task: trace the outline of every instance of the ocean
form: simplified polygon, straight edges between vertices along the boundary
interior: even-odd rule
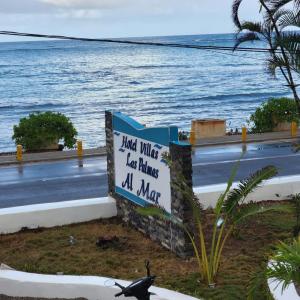
[[[266,73],[263,53],[225,52],[190,49],[73,41],[41,41],[0,43],[0,152],[13,151],[15,147],[11,137],[13,133],[13,125],[18,124],[19,119],[33,112],[44,111],[55,111],[63,113],[72,120],[86,148],[97,147],[105,144],[104,119],[105,110],[120,111],[133,117],[147,126],[159,126],[176,125],[181,130],[190,130],[191,119],[208,118],[226,118],[228,128],[239,128],[246,123],[249,116],[261,103],[271,97],[290,96],[290,92],[282,79],[275,80]],[[136,40],[189,44],[233,46],[235,36],[231,34],[222,35],[201,35],[141,38]],[[262,46],[256,43],[249,46]]]

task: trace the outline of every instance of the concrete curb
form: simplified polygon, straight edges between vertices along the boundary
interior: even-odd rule
[[[275,200],[287,200],[291,194],[295,194],[300,193],[300,175],[293,176],[276,177],[265,182],[259,187],[250,194],[247,198],[247,202],[254,201],[252,202]],[[211,207],[215,207],[217,200],[222,193],[226,190],[227,184],[226,183],[222,184],[211,185],[200,187],[195,187],[194,192],[199,198],[201,203],[205,209]],[[234,182],[232,188],[233,190],[238,184],[238,182]]]
[[[90,300],[111,300],[116,298],[113,296],[121,290],[115,286],[111,286],[115,281],[124,286],[128,286],[131,282],[122,280],[102,277],[90,276],[75,276],[53,275],[44,275],[21,272],[9,269],[0,268],[0,289],[1,293],[9,296],[16,297],[57,298],[73,299],[80,297],[86,298]],[[156,300],[197,300],[196,298],[165,289],[151,286],[150,291],[156,294],[150,298]],[[122,296],[117,299],[129,299]]]
[[[115,200],[109,197],[103,197],[105,198],[86,199],[80,200],[59,202],[15,207],[0,209],[0,234],[8,234],[17,232],[24,228],[33,229],[41,227],[48,228],[76,223],[85,222],[102,218],[110,218],[117,215],[117,210]]]

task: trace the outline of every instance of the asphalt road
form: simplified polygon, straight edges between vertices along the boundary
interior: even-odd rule
[[[0,208],[23,205],[100,197],[107,195],[106,157],[95,157],[86,159],[79,161],[75,159],[55,162],[49,162],[33,164],[26,164],[23,166],[12,166],[0,167]],[[240,158],[242,153],[244,152],[237,175],[237,179],[239,180],[248,176],[255,171],[267,165],[275,165],[279,171],[279,176],[292,175],[300,174],[300,153],[294,153],[291,143],[286,142],[279,143],[248,144],[246,149],[241,145],[205,147],[197,149],[193,155],[193,176],[194,186],[201,186],[226,182],[229,177],[231,170]]]

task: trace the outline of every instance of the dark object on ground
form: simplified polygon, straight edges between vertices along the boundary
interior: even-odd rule
[[[179,131],[178,136],[179,140],[181,141],[185,141],[189,139],[189,132],[183,131]]]
[[[116,236],[102,236],[104,237],[99,237],[96,242],[96,246],[104,250],[112,248],[118,249],[122,249],[126,242],[126,238],[120,237],[122,238],[120,238]]]
[[[88,300],[85,298],[76,298],[72,299],[56,298],[51,298],[53,299],[45,298],[41,298],[25,297],[13,297],[0,294],[0,300]]]
[[[232,130],[231,128],[230,131],[226,132],[227,137],[228,136],[241,135],[241,131],[240,133],[237,127],[234,132],[233,128]]]
[[[135,297],[139,300],[150,300],[150,296],[154,294],[152,292],[151,294],[148,290],[153,284],[155,280],[156,276],[155,275],[151,275],[150,270],[150,262],[146,260],[145,265],[145,266],[147,270],[147,276],[137,280],[131,283],[128,287],[124,287],[117,283],[114,284],[122,289],[122,291],[121,292],[116,294],[115,297],[119,297],[119,296],[123,295],[126,297]]]

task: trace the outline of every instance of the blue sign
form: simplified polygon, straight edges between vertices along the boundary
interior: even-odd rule
[[[166,162],[162,157],[164,153],[169,153],[169,146],[170,142],[178,142],[178,128],[173,126],[169,127],[148,128],[129,117],[118,112],[113,114],[114,151],[115,173],[115,192],[139,205],[144,206],[150,204],[158,206],[171,213],[171,199],[170,170]]]

